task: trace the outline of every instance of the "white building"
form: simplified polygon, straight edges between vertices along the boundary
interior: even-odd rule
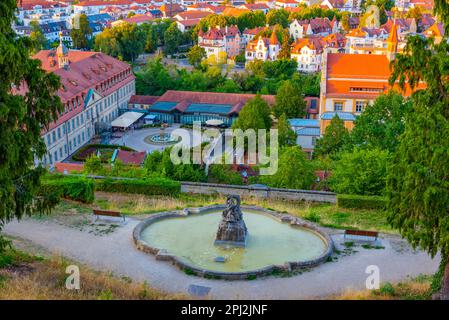
[[[119,108],[126,109],[131,96],[135,94],[135,78],[132,72],[130,65],[102,53],[68,50],[61,42],[57,50],[43,50],[33,57],[42,61],[42,69],[57,74],[61,79],[62,88],[58,92],[65,109],[55,122],[51,123],[48,130],[41,133],[46,144],[48,153],[43,160],[44,164],[53,165],[56,161],[60,161],[71,155],[94,136],[96,128],[102,123],[106,125],[119,116]]]
[[[281,47],[278,39],[275,32],[272,32],[271,38],[264,38],[260,36],[258,38],[251,41],[248,44],[245,51],[245,55],[246,61],[259,60],[265,61],[269,60],[273,61],[276,60],[279,53]]]

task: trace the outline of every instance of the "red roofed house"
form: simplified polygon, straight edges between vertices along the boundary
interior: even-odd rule
[[[63,160],[73,153],[92,138],[95,133],[95,126],[101,123],[109,123],[117,117],[119,108],[127,109],[129,99],[135,92],[135,78],[132,72],[130,65],[102,53],[94,52],[68,50],[61,41],[56,50],[43,50],[37,53],[34,58],[40,60],[44,70],[57,74],[61,79],[61,89],[57,92],[64,106],[64,110],[56,121],[50,124],[48,131],[43,131],[42,136],[46,144],[48,153],[43,160],[43,164],[52,164],[57,161]]]
[[[201,30],[198,35],[198,45],[205,49],[208,58],[212,55],[219,59],[219,53],[222,52],[226,53],[228,57],[234,57],[240,54],[242,41],[241,36],[239,30],[237,26],[226,26],[222,28],[218,26],[216,27],[211,27],[208,31],[204,33]]]
[[[321,38],[315,37],[299,39],[291,46],[291,58],[297,61],[298,65],[298,71],[309,73],[311,73],[319,71],[321,67],[321,62],[324,44]]]
[[[327,53],[326,49],[323,55],[323,65],[321,79],[320,102],[320,128],[322,133],[335,115],[338,115],[345,123],[345,127],[352,129],[355,118],[359,114],[381,94],[385,93],[391,88],[388,82],[391,72],[389,66],[391,59],[393,59],[397,50],[397,37],[392,33],[387,42],[387,54],[380,55],[366,54]],[[407,89],[403,94],[407,96],[411,94],[411,90]],[[419,87],[424,87],[424,84],[420,84]]]
[[[270,38],[261,37],[260,35],[258,39],[251,40],[247,46],[245,52],[246,61],[248,62],[254,60],[260,60],[265,61],[269,60],[272,61],[276,60],[280,50],[281,45],[277,37],[275,32],[272,32]]]
[[[325,36],[329,35],[329,34],[338,32],[339,27],[338,22],[335,18],[331,21],[327,18],[315,18],[308,20],[299,21],[295,19],[290,23],[289,28],[289,32],[290,36],[294,39],[300,39],[305,37],[314,35]]]

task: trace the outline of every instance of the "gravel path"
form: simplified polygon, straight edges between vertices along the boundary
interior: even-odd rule
[[[363,289],[368,275],[364,273],[368,265],[377,265],[380,270],[381,282],[388,281],[393,282],[403,280],[407,277],[434,273],[438,266],[439,258],[431,259],[426,253],[413,251],[402,239],[390,236],[381,238],[384,249],[366,249],[356,247],[346,255],[340,254],[335,262],[326,263],[301,274],[290,277],[270,277],[249,281],[236,281],[210,280],[188,275],[166,262],[156,261],[152,255],[148,255],[135,249],[132,239],[132,231],[139,221],[131,219],[124,225],[118,228],[114,232],[101,236],[81,231],[49,221],[41,221],[27,219],[20,222],[10,222],[4,229],[4,233],[28,240],[51,251],[88,265],[95,269],[129,277],[137,281],[146,281],[153,286],[169,292],[185,292],[191,284],[211,287],[210,296],[215,299],[302,299],[323,298],[327,296],[341,293],[348,289]],[[342,239],[340,233],[332,236],[338,248],[343,249],[340,245]]]

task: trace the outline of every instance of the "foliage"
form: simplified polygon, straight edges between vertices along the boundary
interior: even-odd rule
[[[86,15],[82,13],[79,17],[79,27],[77,28],[73,28],[71,31],[71,36],[74,48],[83,49],[90,49],[91,45],[90,40],[92,37],[92,32],[93,32],[89,24],[89,22]],[[72,25],[76,25],[74,21]]]
[[[117,58],[132,62],[144,51],[145,43],[145,35],[140,28],[139,28],[134,24],[124,23],[111,28],[105,28],[102,33],[98,34],[95,38],[95,50],[99,51]]]
[[[89,155],[84,164],[84,166],[83,171],[87,174],[101,174],[103,170],[103,165],[101,159],[96,154],[92,153],[93,154]]]
[[[41,28],[38,22],[34,20],[30,22],[30,33],[29,37],[32,42],[32,46],[30,48],[31,54],[35,54],[41,50],[46,49],[48,46],[48,41],[43,33]]]
[[[386,183],[387,165],[390,159],[389,151],[381,150],[376,148],[368,149],[362,149],[356,148],[351,151],[340,152],[338,160],[335,161],[331,176],[329,178],[329,183],[331,190],[338,193],[342,193],[364,195],[382,195],[385,191]]]
[[[279,118],[283,114],[285,114],[287,118],[303,118],[306,114],[306,105],[300,86],[299,88],[296,84],[289,80],[285,80],[279,88],[275,97],[276,103],[273,109],[275,116]]]
[[[389,82],[392,84],[399,80],[399,85],[403,91],[408,86],[415,90],[421,81],[426,82],[426,88],[413,93],[413,109],[406,118],[405,129],[388,171],[387,186],[389,221],[414,246],[427,250],[433,257],[439,250],[446,259],[445,273],[442,282],[441,297],[449,300],[449,263],[447,259],[449,252],[449,160],[449,100],[448,83],[449,45],[446,38],[438,44],[433,43],[433,39],[427,39],[416,36],[409,38],[403,53],[398,55],[392,64],[393,72]],[[442,0],[435,0],[435,11],[445,26],[446,35],[449,30],[449,4]]]
[[[284,9],[272,9],[267,13],[266,18],[266,23],[270,25],[276,25],[278,24],[285,28],[288,27],[289,23],[289,12]]]
[[[330,9],[322,8],[318,6],[310,6],[312,7],[303,6],[299,12],[292,12],[289,17],[290,21],[291,20],[295,19],[299,21],[304,20],[309,20],[313,18],[319,17],[323,18],[327,17],[331,21],[334,17],[338,20],[340,20],[343,13],[341,13],[336,9]]]
[[[243,180],[240,174],[232,169],[229,165],[221,164],[212,164],[209,168],[209,182],[222,183],[220,184],[243,185]]]
[[[199,70],[187,71],[184,69],[179,69],[174,65],[164,65],[160,56],[155,58],[148,60],[146,66],[136,73],[136,93],[142,95],[161,95],[168,90],[178,90],[220,92],[245,93],[256,93],[275,94],[283,81],[289,79],[299,87],[303,89],[304,94],[308,95],[319,96],[319,82],[320,78],[319,74],[304,74],[300,75],[296,70],[297,64],[295,60],[259,61],[252,61],[247,65],[248,69],[244,72],[233,73],[229,77],[227,73],[222,74],[217,72],[216,57],[213,63],[209,63],[205,60],[201,65]]]
[[[200,67],[202,59],[206,58],[206,54],[205,49],[197,45],[194,45],[189,51],[187,55],[189,63],[190,64],[194,66],[194,67],[198,69]]]
[[[347,143],[349,139],[349,131],[345,128],[344,123],[336,114],[328,126],[326,128],[323,136],[319,139],[317,141],[314,152],[314,156],[329,156],[334,157]]]
[[[315,178],[314,173],[314,169],[311,163],[307,158],[306,153],[298,146],[291,146],[289,147],[285,147],[280,149],[278,164],[278,170],[274,175],[260,176],[258,181],[271,187],[281,188],[302,189],[309,189]]]
[[[95,181],[95,186],[97,190],[101,191],[110,192],[131,193],[135,194],[156,195],[176,195],[180,193],[180,189],[181,187],[180,183],[169,179],[158,177],[154,177],[150,179],[128,180],[122,180],[104,179]]]
[[[288,146],[292,146],[296,144],[296,138],[297,138],[296,134],[292,129],[285,114],[284,112],[280,117],[279,117],[277,126],[278,132],[279,147]]]
[[[54,198],[36,197],[40,182],[40,178],[45,171],[41,166],[35,167],[35,159],[41,159],[46,153],[46,147],[41,137],[42,130],[47,128],[57,117],[59,112],[63,112],[63,106],[57,94],[60,84],[59,78],[55,74],[46,72],[40,68],[40,61],[31,59],[30,54],[34,47],[32,41],[26,37],[18,37],[12,28],[16,6],[16,0],[3,0],[0,5],[0,67],[1,73],[0,90],[0,229],[9,221],[15,218],[19,219],[25,215],[30,215],[37,212],[46,214],[55,204]],[[27,92],[21,95],[16,93],[15,89],[26,84]]]
[[[341,194],[337,194],[337,206],[343,208],[366,209],[383,209],[387,206],[387,201],[385,197],[377,196],[355,195]]]
[[[270,129],[272,121],[270,115],[270,109],[268,104],[260,95],[256,95],[253,99],[249,100],[243,107],[239,114],[238,118],[233,124],[233,129],[240,129],[244,131],[248,129],[252,129],[257,131],[259,129]]]
[[[406,115],[411,111],[411,100],[404,99],[398,92],[390,91],[388,94],[379,96],[372,105],[366,108],[360,116],[358,116],[354,123],[354,127],[351,133],[351,142],[357,146],[364,146],[384,149],[393,152],[396,148],[399,142],[400,135],[404,132]]]
[[[164,40],[165,44],[164,51],[167,54],[172,54],[178,52],[179,48],[179,47],[183,42],[183,36],[182,32],[178,29],[177,25],[174,21],[167,29],[164,33]]]
[[[92,203],[94,199],[94,184],[92,180],[81,177],[65,177],[59,175],[49,178],[45,178],[42,180],[42,184],[39,190],[39,194],[51,196],[56,199],[63,198],[79,201],[86,203]]]
[[[166,148],[161,152],[156,150],[149,154],[146,159],[144,165],[146,172],[147,177],[161,176],[179,181],[183,181],[204,182],[206,178],[204,171],[199,164],[180,164],[176,165],[172,162],[170,158],[171,148]]]
[[[89,153],[85,151],[92,150],[95,154],[96,155],[98,150],[101,154],[105,152],[101,150],[105,150],[110,151],[114,149],[119,149],[127,151],[135,151],[135,150],[129,147],[120,145],[114,145],[94,143],[95,144],[89,144],[85,145],[76,151],[76,153],[72,155],[72,159],[75,161],[86,161],[86,159],[93,153]],[[106,163],[111,159],[105,159],[101,161]]]

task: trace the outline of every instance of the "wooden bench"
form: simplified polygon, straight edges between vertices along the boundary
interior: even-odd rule
[[[122,218],[124,223],[125,221],[125,215],[121,214],[120,212],[107,210],[93,209],[93,214],[95,218],[95,221],[97,221],[101,216],[112,217]]]
[[[354,238],[352,239],[357,238],[355,239],[364,237],[365,238],[361,240],[372,241],[376,241],[378,238],[378,232],[374,231],[353,230],[352,230],[345,230],[344,237],[345,240],[347,236]]]

